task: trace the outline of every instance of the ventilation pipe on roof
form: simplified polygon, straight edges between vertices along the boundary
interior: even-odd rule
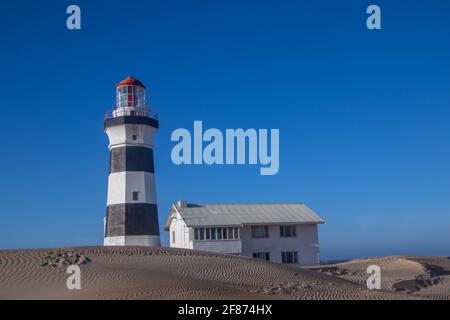
[[[177,201],[177,205],[176,203],[177,208],[186,208],[188,204],[189,203],[185,200],[181,200]]]

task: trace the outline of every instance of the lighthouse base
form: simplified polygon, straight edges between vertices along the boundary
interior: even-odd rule
[[[143,235],[141,236],[124,236],[108,237],[104,238],[104,246],[156,246],[160,247],[160,236]]]

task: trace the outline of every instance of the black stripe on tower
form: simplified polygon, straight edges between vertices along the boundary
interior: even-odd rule
[[[154,167],[153,150],[149,148],[145,147],[137,146],[125,146],[111,149],[110,154],[110,173],[120,172],[127,171],[134,171],[147,172],[154,173]]]
[[[104,125],[105,128],[118,125],[129,124],[134,124],[147,125],[158,129],[159,127],[159,121],[153,118],[140,116],[121,116],[123,117],[119,117],[109,118],[105,120]]]
[[[157,204],[137,203],[128,203],[126,204],[119,204],[109,205],[107,208],[107,214],[105,232],[105,237],[126,236],[148,235],[160,236],[158,219],[157,210]]]

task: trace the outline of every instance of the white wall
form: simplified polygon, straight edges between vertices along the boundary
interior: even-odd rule
[[[119,125],[115,126],[107,127],[105,131],[108,136],[109,140],[109,148],[119,147],[124,145],[131,146],[135,145],[140,146],[144,146],[149,148],[153,148],[153,136],[157,129],[150,126],[144,125],[127,124],[125,125]],[[136,140],[133,140],[133,135],[136,135]]]
[[[269,252],[271,261],[272,262],[282,263],[282,251],[290,251],[297,252],[299,265],[313,265],[320,263],[319,251],[318,230],[317,225],[296,225],[296,237],[286,238],[280,237],[280,226],[269,226],[269,238],[257,239],[251,237],[251,227],[247,226],[240,228],[240,240],[211,240],[193,241],[193,233],[192,228],[188,228],[183,220],[177,213],[171,224],[169,229],[170,235],[169,234],[170,247],[184,248],[205,251],[235,254],[240,254],[244,256],[253,257],[253,253],[260,252]],[[175,232],[175,242],[173,238]]]
[[[194,241],[193,228],[188,228],[183,219],[176,213],[174,218],[171,223],[169,230],[169,241],[170,247],[184,248],[205,251],[225,253],[236,254],[241,254],[241,240],[210,240]]]
[[[124,236],[108,237],[104,238],[104,245],[107,246],[153,246],[160,247],[160,236],[144,235],[142,236]]]
[[[242,255],[252,257],[255,252],[269,252],[271,261],[282,263],[281,251],[293,251],[298,252],[299,265],[311,265],[319,263],[319,246],[317,225],[296,225],[296,237],[288,238],[284,238],[280,237],[280,226],[269,226],[269,238],[257,239],[251,237],[251,226],[246,226],[241,229]]]
[[[170,247],[193,249],[193,232],[192,228],[188,228],[185,223],[183,219],[182,220],[177,212],[171,223],[169,230],[169,243]],[[173,238],[175,234],[175,239]]]
[[[107,203],[108,205],[126,203],[145,203],[154,204],[156,203],[155,180],[154,173],[144,172],[123,171],[125,172],[116,172],[109,175],[108,179],[108,192]],[[139,192],[139,198],[137,201],[132,199],[132,193],[136,191]]]
[[[241,254],[242,248],[240,240],[204,240],[200,241],[193,241],[193,249],[197,250],[214,252],[234,254]]]

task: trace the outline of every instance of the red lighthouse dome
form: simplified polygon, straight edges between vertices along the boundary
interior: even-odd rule
[[[116,85],[116,89],[123,86],[137,86],[141,87],[145,89],[145,85],[141,82],[138,80],[130,76],[120,82]]]

